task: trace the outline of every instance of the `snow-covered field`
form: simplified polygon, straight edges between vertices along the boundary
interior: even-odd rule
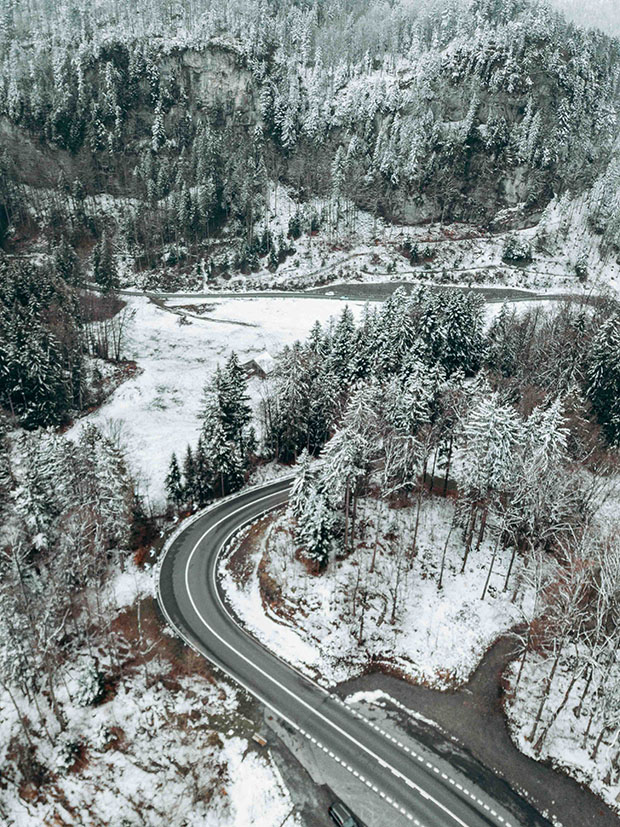
[[[197,440],[203,388],[218,363],[223,364],[234,349],[242,362],[269,354],[273,356],[286,344],[306,337],[315,321],[325,322],[344,308],[344,303],[315,299],[217,299],[215,310],[203,319],[190,318],[190,324],[179,324],[179,316],[155,305],[146,298],[137,297],[127,300],[136,313],[129,327],[125,358],[137,361],[140,372],[121,386],[101,408],[89,416],[87,420],[105,427],[113,427],[120,435],[124,448],[148,501],[159,509],[164,503],[164,481],[173,450],[181,458],[189,441],[193,443]],[[255,404],[260,399],[261,380],[253,378],[248,389]],[[348,303],[356,315],[361,313],[362,303]],[[210,318],[235,320],[244,324],[216,322]],[[73,433],[82,426],[82,419],[74,426]]]
[[[374,501],[366,501],[360,508],[359,521],[367,526],[361,547],[346,559],[333,561],[324,575],[309,574],[305,565],[296,558],[285,516],[262,536],[261,541],[251,552],[252,576],[239,578],[224,558],[220,565],[223,585],[231,605],[246,627],[273,651],[324,684],[331,685],[357,675],[371,663],[383,664],[427,685],[443,689],[465,682],[489,645],[521,618],[531,595],[518,588],[516,602],[511,599],[520,579],[519,565],[514,569],[508,591],[503,590],[509,557],[498,555],[485,600],[481,599],[490,560],[489,542],[483,541],[480,550],[471,552],[464,574],[460,574],[462,547],[458,531],[452,534],[447,545],[446,566],[442,590],[437,589],[441,560],[452,518],[453,502],[434,497],[423,503],[418,536],[418,553],[410,570],[404,562],[398,574],[398,556],[410,548],[415,517],[414,508],[378,509]],[[262,577],[268,578],[271,595],[278,593],[271,606],[259,587],[258,566],[263,560]],[[376,526],[380,512],[380,536],[374,572],[370,572]],[[402,550],[398,550],[389,536],[402,537]],[[393,620],[394,583],[400,577]]]

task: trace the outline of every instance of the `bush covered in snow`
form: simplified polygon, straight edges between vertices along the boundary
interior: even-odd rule
[[[57,772],[62,773],[69,771],[75,762],[80,748],[79,742],[68,736],[64,736],[59,738],[55,748],[53,759],[54,768]]]
[[[515,264],[527,264],[532,262],[532,247],[530,242],[526,237],[515,235],[510,235],[506,238],[503,249],[502,257],[505,262]]]
[[[78,691],[76,692],[74,700],[80,706],[92,706],[102,699],[105,690],[104,683],[104,674],[98,669],[96,661],[90,657],[84,664],[81,672],[78,678]]]

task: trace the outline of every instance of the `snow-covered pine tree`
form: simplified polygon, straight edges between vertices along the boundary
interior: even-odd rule
[[[199,507],[205,506],[213,496],[217,496],[215,473],[212,464],[211,458],[207,453],[204,436],[200,434],[194,454],[194,492],[195,504]]]
[[[174,452],[171,457],[168,474],[165,481],[165,488],[168,501],[177,509],[182,505],[184,498],[184,494],[182,478],[177,458]]]
[[[55,273],[60,277],[64,279],[67,284],[75,286],[79,284],[81,279],[81,270],[79,260],[73,248],[64,234],[58,245],[54,248],[53,255],[53,265]]]
[[[493,321],[488,331],[486,339],[486,353],[485,360],[488,367],[506,377],[513,375],[517,358],[517,347],[514,338],[514,325],[516,310],[510,310],[508,304],[503,302],[499,314]]]
[[[94,281],[102,288],[103,292],[107,293],[116,289],[119,287],[119,280],[117,267],[112,250],[112,246],[108,234],[104,232],[99,243],[95,247],[93,251],[92,262]]]
[[[620,444],[620,316],[613,315],[603,323],[593,340],[588,360],[587,395],[610,443],[614,445]]]
[[[315,469],[311,463],[311,457],[308,451],[304,448],[300,454],[297,462],[295,466],[295,476],[289,497],[289,505],[293,514],[296,518],[300,517],[306,505],[310,489],[313,485],[315,480]]]
[[[244,474],[244,460],[239,451],[238,445],[228,440],[222,419],[213,417],[203,429],[202,436],[204,444],[205,467],[209,469],[212,480],[212,488],[214,496],[223,496],[238,489],[243,482]]]
[[[493,393],[489,396],[480,396],[473,404],[467,413],[461,427],[461,444],[459,450],[460,462],[457,481],[463,494],[482,500],[508,491],[512,485],[515,466],[516,451],[522,439],[522,426],[516,413],[511,406],[502,404],[497,394]]]
[[[443,315],[443,344],[441,362],[448,376],[460,369],[469,377],[478,370],[483,355],[484,337],[484,312],[485,304],[482,295],[471,292],[466,294],[459,291],[453,291],[446,299]]]
[[[196,503],[196,472],[193,451],[188,443],[184,459],[183,468],[183,484],[184,502],[191,507]]]
[[[329,504],[325,493],[318,491],[315,487],[310,487],[303,509],[297,519],[297,529],[296,536],[303,549],[305,556],[315,564],[317,571],[322,571],[327,565],[334,538],[335,516]]]
[[[355,323],[353,314],[349,307],[345,306],[333,330],[330,340],[330,350],[328,358],[328,364],[330,371],[344,384],[351,380],[355,348]]]

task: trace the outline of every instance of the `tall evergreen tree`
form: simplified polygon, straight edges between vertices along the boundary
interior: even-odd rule
[[[178,509],[183,502],[184,497],[184,493],[181,473],[175,452],[173,453],[170,462],[168,474],[165,481],[165,487],[168,501],[174,505]]]
[[[109,236],[104,232],[99,243],[95,247],[93,251],[92,261],[94,281],[101,287],[104,293],[110,292],[118,288],[120,284],[116,265]]]
[[[189,444],[186,450],[183,467],[183,475],[184,487],[183,487],[185,502],[191,506],[196,502],[196,471],[193,452]]]
[[[604,322],[593,341],[588,365],[587,388],[588,397],[610,443],[614,445],[620,444],[620,315],[614,315]]]
[[[53,255],[53,265],[56,275],[64,279],[67,284],[75,286],[79,285],[81,278],[81,269],[79,260],[74,249],[64,234],[58,245],[54,248]]]

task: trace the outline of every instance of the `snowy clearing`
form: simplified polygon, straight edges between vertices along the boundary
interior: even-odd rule
[[[250,323],[255,326],[215,323],[208,319],[192,319],[190,324],[180,324],[178,315],[156,306],[146,298],[130,298],[128,304],[137,311],[129,329],[125,357],[136,361],[141,372],[120,386],[100,409],[76,423],[69,433],[77,434],[86,420],[120,433],[121,442],[148,500],[156,509],[164,505],[164,481],[172,451],[181,457],[188,443],[197,440],[203,388],[218,363],[223,364],[234,349],[242,362],[269,354],[273,356],[286,344],[307,336],[315,321],[326,322],[343,308],[346,303],[304,299],[218,300],[214,317]],[[255,405],[260,398],[261,379],[253,378],[249,383],[249,392]],[[355,315],[361,314],[363,304],[348,302]]]
[[[274,357],[284,345],[306,337],[315,321],[326,324],[347,305],[358,319],[364,308],[363,302],[302,298],[227,298],[192,301],[195,306],[207,305],[210,309],[201,319],[192,314],[188,324],[180,323],[180,316],[156,305],[144,297],[131,297],[127,302],[136,313],[129,327],[124,356],[138,363],[139,372],[121,385],[101,408],[79,421],[68,433],[77,434],[86,421],[93,422],[119,437],[148,502],[156,509],[162,508],[165,500],[164,483],[172,451],[181,459],[188,443],[194,443],[199,433],[203,388],[218,364],[223,364],[234,349],[242,362],[254,359],[262,363]],[[255,409],[260,401],[263,383],[255,377],[248,382],[248,390]],[[538,304],[546,306],[552,302],[520,302],[515,305],[520,313]],[[488,304],[487,317],[489,321],[499,313],[501,304]],[[187,298],[168,301],[171,308],[189,304]]]

